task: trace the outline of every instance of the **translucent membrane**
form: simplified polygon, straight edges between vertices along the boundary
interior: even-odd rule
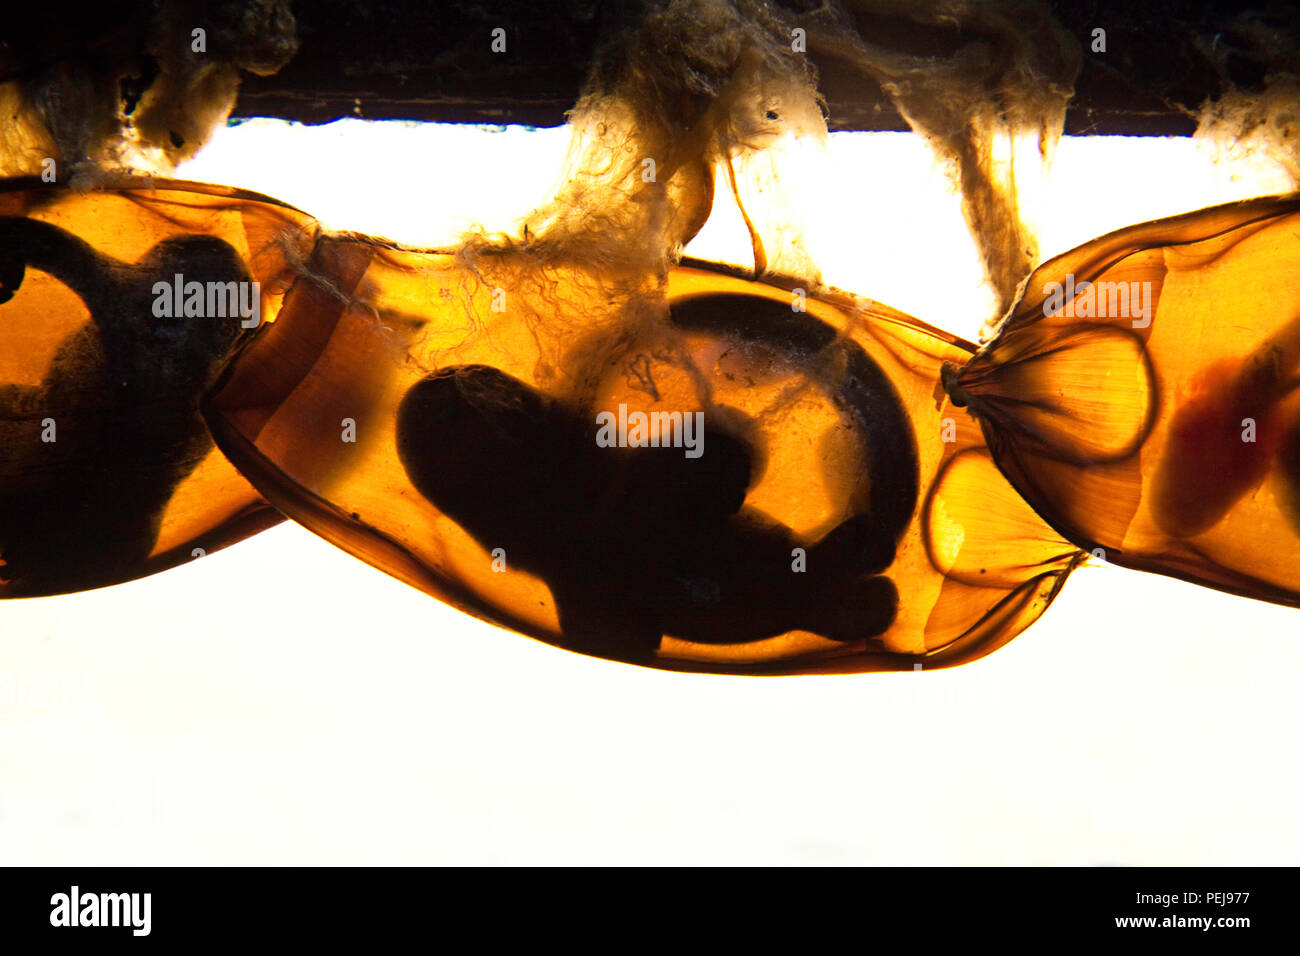
[[[0,597],[44,595],[102,586],[149,574],[232,542],[279,521],[278,515],[214,448],[197,408],[199,398],[231,355],[253,334],[252,319],[225,307],[241,299],[263,322],[274,318],[285,285],[288,258],[309,251],[315,228],[312,218],[272,200],[228,188],[182,183],[158,183],[158,188],[81,193],[28,178],[0,185]],[[204,291],[198,300],[187,295],[196,281]]]
[[[950,404],[939,385],[940,367],[968,360],[974,346],[880,305],[836,294],[818,298],[694,262],[673,271],[664,290],[635,278],[601,277],[589,263],[539,262],[523,251],[499,251],[473,259],[395,248],[360,236],[323,237],[274,324],[263,329],[233,362],[203,409],[219,447],[277,508],[350,553],[474,615],[575,651],[663,668],[734,673],[805,673],[943,666],[979,657],[1006,642],[1040,615],[1081,555],[1030,510],[994,467],[975,420]]]
[[[1094,240],[1041,266],[1028,280],[1022,299],[997,334],[956,377],[953,393],[980,418],[999,467],[1040,514],[1069,539],[1117,564],[1164,573],[1250,597],[1300,606],[1300,327],[1300,197],[1293,195],[1234,203],[1124,229]]]
[[[251,193],[185,183],[85,193],[23,179],[0,190],[0,597],[50,594],[121,582],[189,559],[275,522],[274,506],[364,560],[475,615],[573,650],[654,667],[734,673],[808,673],[960,664],[999,647],[1039,616],[1087,548],[1111,561],[1281,603],[1300,603],[1300,196],[1252,200],[1129,228],[1095,240],[1040,267],[993,340],[981,349],[891,309],[835,291],[813,296],[786,279],[759,283],[722,268],[687,261],[662,282],[627,262],[591,260],[582,244],[471,242],[455,254],[402,248],[361,235],[322,236],[310,216]]]

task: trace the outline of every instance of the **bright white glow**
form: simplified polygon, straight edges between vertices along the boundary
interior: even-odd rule
[[[1043,619],[1005,649],[974,665],[935,674],[756,680],[667,674],[583,658],[474,622],[289,525],[162,575],[85,595],[0,604],[0,767],[0,860],[14,864],[534,862],[719,862],[1256,864],[1292,862],[1300,848],[1293,738],[1300,714],[1291,676],[1300,671],[1299,613],[1107,566],[1076,573]],[[317,129],[259,120],[227,129],[181,175],[249,187],[299,205],[334,227],[363,230],[418,244],[445,244],[473,223],[505,229],[552,189],[567,142],[564,131],[484,130],[349,121]],[[824,167],[798,183],[812,246],[827,280],[973,337],[991,306],[955,194],[918,140],[905,134],[833,135]],[[1186,140],[1064,140],[1041,195],[1043,247],[1049,255],[1127,223],[1288,188],[1280,173],[1217,165]],[[689,252],[745,263],[748,242],[734,208],[723,203]],[[55,703],[41,696],[59,676],[70,677]]]
[[[414,245],[450,246],[471,227],[510,232],[522,217],[553,195],[569,140],[565,128],[477,127],[351,120],[313,127],[259,118],[220,130],[203,152],[178,170],[177,176],[246,187],[302,207],[330,228],[362,231]],[[874,298],[973,340],[996,302],[962,217],[960,196],[919,137],[905,133],[833,133],[824,154],[812,147],[790,150],[784,158],[791,172],[784,185],[805,228],[809,246],[828,283]],[[1114,229],[1223,202],[1291,190],[1285,168],[1258,155],[1221,163],[1200,143],[1185,138],[1067,137],[1058,145],[1048,179],[1032,188],[1042,255],[1046,259]],[[748,236],[730,190],[720,181],[713,216],[686,251],[703,259],[752,265]]]

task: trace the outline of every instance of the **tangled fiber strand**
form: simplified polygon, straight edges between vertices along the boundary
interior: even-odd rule
[[[1015,162],[994,163],[994,140],[1029,135],[1037,138],[1039,160],[1044,171],[1063,130],[1065,113],[1082,62],[1080,44],[1055,21],[1046,5],[1036,0],[1009,0],[993,3],[976,0],[852,0],[844,8],[824,7],[810,21],[809,48],[838,57],[856,66],[879,83],[915,132],[925,137],[937,157],[951,166],[963,198],[963,211],[1003,313],[1015,301],[1019,285],[1038,262],[1038,243],[1021,214],[1015,179]],[[921,55],[903,52],[872,41],[869,24],[879,17],[906,20],[922,31],[939,29],[946,41],[947,54]]]
[[[75,50],[22,77],[0,84],[0,175],[42,174],[47,159],[57,163],[58,179],[83,189],[113,182],[125,172],[170,175],[176,164],[194,156],[231,114],[244,71],[264,76],[277,72],[297,51],[296,23],[287,0],[161,0],[155,6],[148,31],[136,47],[126,45],[111,54]],[[59,10],[42,15],[67,17],[67,11]],[[201,38],[194,34],[202,23]]]

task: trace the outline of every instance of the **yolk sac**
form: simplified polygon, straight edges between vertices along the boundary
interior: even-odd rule
[[[0,597],[45,595],[108,585],[152,573],[247,536],[280,520],[273,510],[214,448],[197,403],[230,356],[251,336],[251,322],[233,310],[209,315],[208,288],[217,289],[224,304],[243,302],[265,319],[274,309],[273,296],[252,298],[254,290],[272,289],[285,266],[285,230],[310,230],[309,217],[269,200],[218,187],[171,183],[158,190],[78,193],[59,186],[19,179],[0,190],[0,449]],[[182,295],[188,283],[198,283],[204,294],[175,314],[178,278]]]
[[[1297,379],[1300,369],[1300,195],[1239,202],[1127,228],[1094,240],[1043,265],[1027,281],[1023,297],[993,338],[967,366],[947,377],[981,423],[999,469],[1053,527],[1083,549],[1102,548],[1111,563],[1158,572],[1250,597],[1300,606],[1300,524],[1297,517]]]
[[[1153,518],[1164,532],[1179,539],[1196,536],[1218,524],[1247,492],[1259,485],[1270,469],[1277,451],[1279,383],[1275,371],[1248,363],[1243,371],[1235,361],[1223,361],[1207,367],[1197,378],[1186,401],[1171,416],[1165,452],[1160,461],[1153,488]]]
[[[1279,435],[1273,486],[1273,491],[1279,507],[1295,533],[1300,534],[1300,408],[1293,403],[1290,412],[1290,417]]]

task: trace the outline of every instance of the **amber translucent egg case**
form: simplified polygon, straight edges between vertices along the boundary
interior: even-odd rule
[[[666,275],[596,283],[582,261],[537,261],[513,245],[473,259],[352,234],[324,234],[310,216],[268,198],[228,188],[159,180],[150,188],[80,192],[23,179],[5,184],[0,202],[0,597],[31,597],[104,586],[155,572],[241,539],[286,516],[366,562],[477,617],[571,650],[655,668],[737,674],[833,673],[949,666],[987,655],[1034,622],[1087,553],[1249,596],[1296,605],[1300,470],[1296,272],[1300,202],[1294,196],[1254,200],[1126,228],[1040,266],[995,336],[981,348],[869,299],[686,259]],[[186,285],[257,290],[256,315],[186,313]],[[1116,287],[1139,290],[1121,311]],[[658,422],[657,443],[637,423]]]

